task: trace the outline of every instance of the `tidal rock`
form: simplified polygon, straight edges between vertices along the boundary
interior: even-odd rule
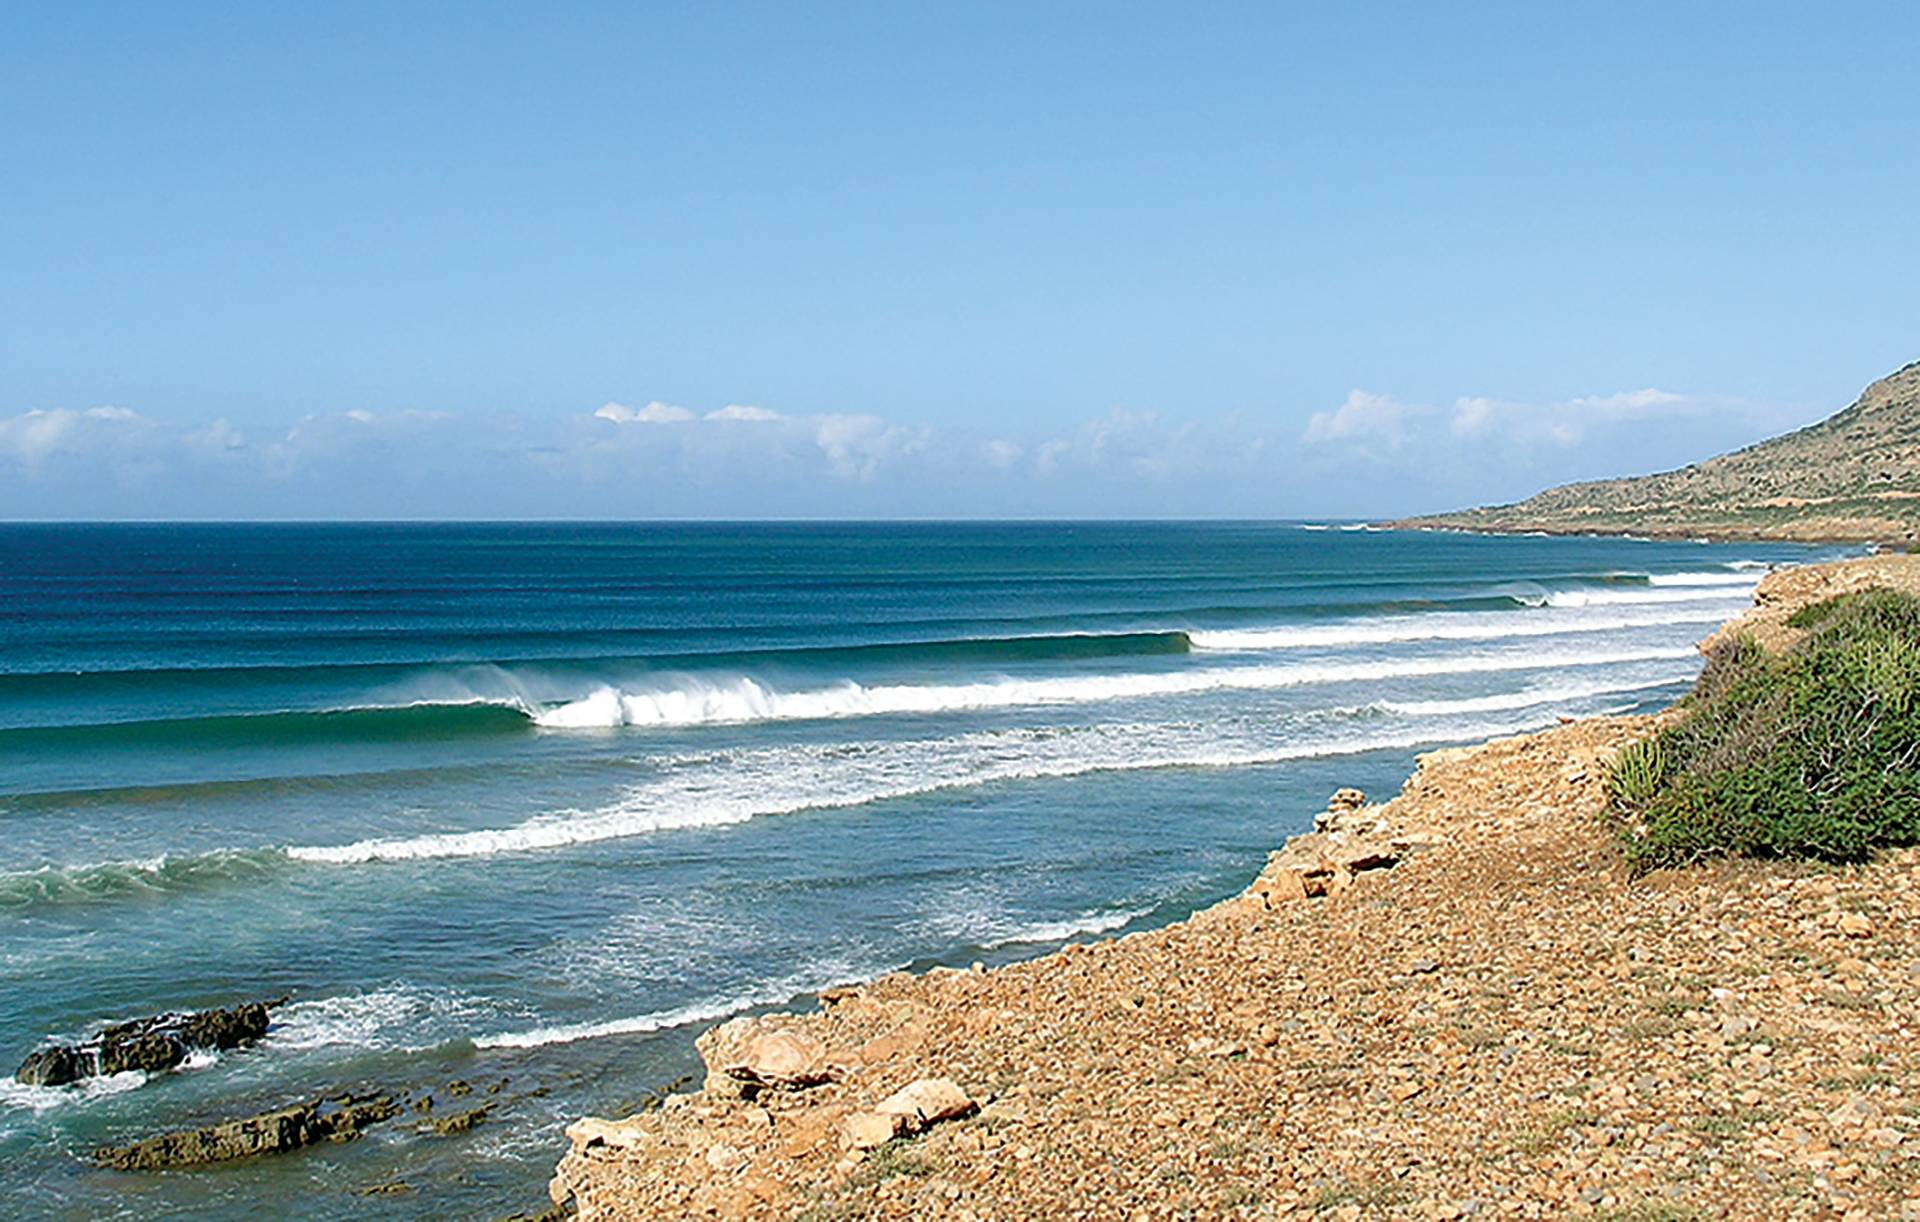
[[[199,1128],[168,1133],[126,1145],[103,1147],[93,1153],[96,1163],[121,1170],[153,1170],[226,1161],[291,1150],[324,1141],[343,1141],[357,1137],[363,1129],[391,1118],[402,1110],[401,1100],[393,1096],[351,1097],[338,1102],[313,1101]]]
[[[93,1073],[92,1058],[66,1046],[54,1046],[31,1053],[15,1072],[15,1079],[22,1084],[55,1086],[69,1084]]]
[[[250,1043],[264,1035],[269,1025],[269,1011],[287,999],[248,1003],[234,1007],[195,1012],[164,1014],[109,1026],[95,1039],[74,1045],[57,1045],[38,1050],[27,1057],[13,1075],[25,1085],[62,1086],[93,1076],[104,1076],[132,1070],[159,1072],[178,1066],[195,1049],[225,1050]]]
[[[486,1104],[430,1122],[432,1131],[440,1136],[449,1136],[470,1131],[488,1119],[493,1108],[493,1104]]]

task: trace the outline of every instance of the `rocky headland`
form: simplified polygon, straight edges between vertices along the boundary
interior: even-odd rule
[[[1648,735],[1665,715],[1576,721],[1544,732],[1424,755],[1399,796],[1378,805],[1342,790],[1309,833],[1290,840],[1245,892],[1165,929],[1080,945],[1002,969],[899,974],[822,995],[819,1012],[736,1019],[703,1035],[704,1088],[628,1118],[577,1121],[550,1193],[589,1220],[672,1218],[1551,1218],[1920,1218],[1920,938],[1915,937],[1920,851],[1899,849],[1858,867],[1731,860],[1634,877],[1604,816],[1607,763],[1622,746]],[[1748,622],[1758,640],[1776,644],[1794,607],[1864,584],[1920,589],[1920,559],[1883,557],[1769,576]]]
[[[1920,361],[1870,384],[1851,406],[1807,428],[1672,471],[1643,476],[1578,483],[1550,489],[1521,502],[1404,519],[1392,525],[1409,528],[1548,534],[1631,533],[1652,536],[1864,542],[1908,546],[1920,537]]]

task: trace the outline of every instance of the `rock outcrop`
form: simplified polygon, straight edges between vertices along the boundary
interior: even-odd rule
[[[96,1038],[73,1045],[55,1045],[32,1052],[15,1071],[15,1079],[24,1085],[65,1086],[86,1078],[130,1071],[160,1072],[178,1066],[196,1049],[226,1050],[251,1043],[267,1033],[271,1009],[285,1001],[249,1002],[235,1007],[159,1015],[108,1026]]]
[[[236,1160],[263,1154],[280,1153],[321,1142],[351,1140],[368,1127],[388,1120],[401,1113],[403,1103],[395,1096],[347,1097],[335,1101],[316,1100],[203,1127],[168,1133],[126,1145],[101,1147],[92,1156],[98,1164],[121,1170],[155,1170]]]
[[[1764,648],[1778,653],[1803,635],[1786,622],[1799,608],[1839,596],[1877,588],[1895,589],[1920,597],[1920,554],[1883,554],[1839,563],[1786,568],[1767,574],[1754,593],[1755,606],[1711,634],[1700,646],[1707,651],[1738,634],[1748,635]]]

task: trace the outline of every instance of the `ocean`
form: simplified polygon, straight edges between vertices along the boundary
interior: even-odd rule
[[[1766,567],[1840,554],[1801,546],[1386,532],[1335,523],[1101,523],[996,524],[5,525],[0,543],[0,1074],[50,1037],[78,1037],[113,1019],[287,995],[265,1040],[150,1077],[132,1073],[59,1089],[0,1082],[0,1196],[18,1217],[493,1217],[538,1206],[572,1118],[623,1113],[698,1067],[691,1040],[710,1021],[898,969],[1011,961],[1080,939],[1166,924],[1234,892],[1344,784],[1390,796],[1422,750],[1545,726],[1562,716],[1657,708],[1682,694],[1700,666],[1693,642],[1745,604]],[[92,1148],[350,1089],[433,1089],[450,1110],[456,1079],[498,1106],[471,1132],[443,1137],[397,1119],[355,1141],[203,1170],[137,1175],[92,1168]]]

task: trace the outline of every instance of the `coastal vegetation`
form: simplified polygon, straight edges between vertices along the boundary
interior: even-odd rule
[[[1785,621],[1802,634],[1781,652],[1768,652],[1749,635],[1736,634],[1712,647],[1702,676],[1669,725],[1619,754],[1610,771],[1610,810],[1620,826],[1629,860],[1637,870],[1682,865],[1716,855],[1803,857],[1839,862],[1861,861],[1877,849],[1920,843],[1920,600],[1902,591],[1869,589],[1804,606]]]

